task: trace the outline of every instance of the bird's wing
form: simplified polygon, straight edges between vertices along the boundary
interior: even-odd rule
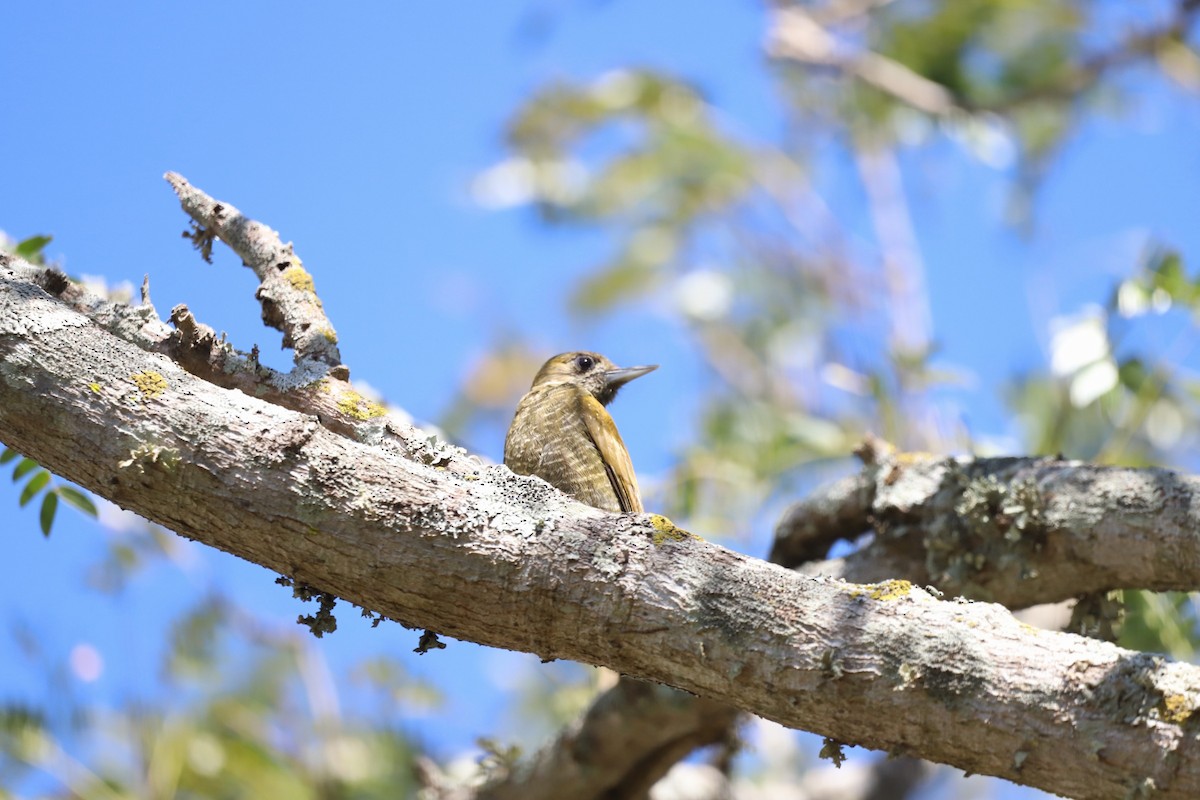
[[[584,394],[582,400],[583,405],[582,414],[588,433],[598,450],[622,510],[628,512],[643,513],[643,507],[631,459],[614,422],[602,404],[590,394]]]

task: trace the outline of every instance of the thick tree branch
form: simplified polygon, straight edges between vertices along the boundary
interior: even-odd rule
[[[113,336],[45,292],[9,260],[0,264],[0,439],[60,474],[156,522],[404,623],[492,646],[610,666],[624,673],[664,683],[834,739],[923,757],[1078,797],[1109,797],[1152,784],[1163,798],[1200,796],[1200,742],[1195,735],[1200,697],[1200,669],[1075,636],[1031,630],[999,606],[939,601],[904,581],[865,586],[800,575],[695,539],[656,515],[610,515],[574,503],[542,482],[494,466],[461,476],[332,433],[313,418],[198,379],[165,358]]]
[[[999,602],[1013,609],[1121,588],[1191,591],[1200,586],[1200,479],[1160,469],[1127,469],[1040,458],[948,458],[885,454],[862,472],[790,508],[780,524],[772,555],[793,568],[811,560],[816,547],[837,538],[851,538],[867,530],[859,524],[868,518],[877,535],[871,544],[842,559],[805,564],[804,571],[865,583],[899,577],[952,594]]]

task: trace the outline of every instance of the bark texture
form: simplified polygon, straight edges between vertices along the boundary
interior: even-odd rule
[[[950,594],[998,602],[1015,609],[1121,588],[1191,591],[1200,585],[1200,479],[1165,470],[1107,467],[1047,458],[955,458],[881,452],[870,457],[862,473],[839,482],[790,509],[780,523],[772,558],[788,566],[802,566],[803,571],[870,583],[899,575]],[[813,555],[838,538],[852,538],[868,530],[875,532],[874,542],[842,559],[812,562]]]

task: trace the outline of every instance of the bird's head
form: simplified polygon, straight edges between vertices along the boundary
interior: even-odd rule
[[[622,386],[634,379],[657,369],[657,365],[620,368],[604,356],[593,352],[579,351],[559,354],[549,359],[540,369],[533,381],[533,387],[559,383],[574,383],[591,394],[604,405],[610,404]]]

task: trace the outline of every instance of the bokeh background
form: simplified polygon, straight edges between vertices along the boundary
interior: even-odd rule
[[[208,266],[180,235],[187,222],[161,175],[168,169],[281,232],[312,272],[355,380],[471,451],[498,461],[511,410],[543,358],[566,349],[597,349],[622,364],[660,363],[662,369],[625,390],[613,410],[642,480],[647,506],[733,548],[765,556],[776,519],[791,500],[856,467],[849,453],[866,431],[931,452],[1036,453],[1195,470],[1199,389],[1195,321],[1200,302],[1200,71],[1192,4],[992,0],[800,3],[513,0],[475,4],[87,4],[49,1],[8,5],[1,13],[0,227],[8,242],[120,297],[148,279],[160,315],[179,303],[274,367],[291,361],[259,319],[254,277],[221,247]],[[414,790],[409,765],[417,752],[466,772],[493,768],[576,715],[595,688],[596,671],[456,642],[427,656],[413,655],[417,634],[389,624],[376,629],[342,604],[337,633],[315,641],[294,619],[307,610],[264,570],[178,539],[96,500],[98,520],[77,512],[57,479],[27,492],[34,469],[9,480],[17,458],[0,474],[0,532],[7,555],[0,620],[0,796],[212,796],[237,785],[250,796],[389,796]],[[823,768],[815,738],[752,722],[736,773],[747,798],[798,785]],[[1126,592],[1122,643],[1191,659],[1196,638],[1191,597]],[[946,770],[915,791],[918,797],[1036,797],[1038,793]],[[45,538],[38,513],[52,492],[64,499]]]

